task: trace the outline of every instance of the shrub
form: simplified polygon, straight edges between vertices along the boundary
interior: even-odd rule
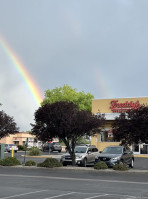
[[[39,148],[35,147],[31,147],[33,148],[30,148],[29,153],[30,156],[36,156],[40,155],[41,152]]]
[[[25,151],[26,149],[26,147],[21,145],[18,145],[18,150]]]
[[[129,169],[125,164],[121,163],[120,164],[116,164],[113,168],[115,170],[117,170],[124,171]]]
[[[49,168],[58,167],[62,167],[62,165],[57,159],[53,158],[49,158],[45,159],[45,161],[41,163],[38,163],[37,166],[40,167],[45,167]]]
[[[106,163],[102,161],[101,162],[97,162],[94,166],[94,169],[100,170],[101,169],[108,169],[108,167]]]
[[[0,160],[0,165],[5,166],[13,166],[20,165],[21,164],[19,160],[16,159],[16,157],[7,157],[7,158]]]
[[[28,160],[27,162],[26,160],[25,166],[35,166],[36,164],[36,162],[32,160]]]

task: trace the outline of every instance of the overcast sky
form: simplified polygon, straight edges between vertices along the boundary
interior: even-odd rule
[[[147,92],[148,78],[148,19],[148,0],[12,0],[0,0],[0,33],[5,39],[11,48],[22,62],[39,88],[43,96],[46,90],[62,86],[66,83],[79,91],[89,92],[94,95],[94,99],[106,98],[135,97],[148,96]],[[3,105],[0,109],[4,111],[14,118],[21,131],[31,130],[30,123],[33,123],[34,113],[38,108],[34,101],[24,80],[2,47],[0,45],[0,101]]]

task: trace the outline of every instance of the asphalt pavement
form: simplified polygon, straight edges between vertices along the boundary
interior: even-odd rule
[[[52,199],[56,198],[63,199],[144,199],[148,198],[148,173],[139,173],[115,172],[91,171],[73,170],[57,168],[38,168],[4,167],[0,167],[0,199],[7,199],[11,198],[16,199]]]

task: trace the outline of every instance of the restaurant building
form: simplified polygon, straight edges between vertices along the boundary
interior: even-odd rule
[[[35,136],[30,134],[29,132],[20,132],[13,134],[9,134],[9,136],[5,137],[1,139],[0,138],[0,143],[7,144],[11,144],[20,145],[24,146],[26,142],[26,139],[28,143],[28,147],[31,147],[36,146],[40,148],[40,147],[42,143],[40,141],[36,142],[35,141]]]
[[[112,132],[112,124],[115,119],[121,112],[125,112],[128,110],[136,109],[140,107],[143,104],[148,105],[148,97],[141,97],[139,98],[128,98],[108,99],[98,99],[92,100],[92,113],[95,114],[99,113],[104,114],[105,114],[106,121],[105,124],[104,129],[102,130],[97,134],[91,138],[91,143],[92,145],[96,145],[99,150],[102,151],[105,147],[113,145],[113,146],[118,145],[121,143],[114,140],[114,136]],[[135,144],[131,146],[132,151],[133,149],[134,154],[148,154],[148,143],[142,143],[135,145]]]

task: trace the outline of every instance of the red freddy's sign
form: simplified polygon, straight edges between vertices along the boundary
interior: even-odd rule
[[[131,102],[126,101],[125,103],[118,103],[118,100],[114,100],[109,103],[111,104],[110,108],[112,111],[113,112],[119,112],[117,113],[123,112],[127,112],[125,111],[136,109],[140,107],[140,104],[138,100],[136,102],[130,101]]]

